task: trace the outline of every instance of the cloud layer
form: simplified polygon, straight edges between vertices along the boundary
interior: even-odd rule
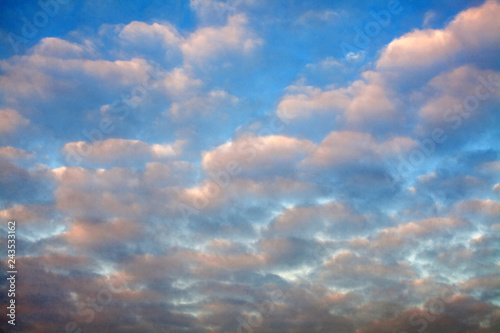
[[[370,1],[353,4],[267,2],[259,0],[194,0],[175,4],[143,3],[134,4],[85,2],[78,6],[66,5],[16,54],[2,48],[0,63],[0,219],[17,221],[19,329],[24,331],[161,332],[453,332],[490,333],[499,331],[500,164],[499,160],[500,54],[500,3],[495,0],[474,3],[459,1],[442,6],[401,2],[402,13],[390,17],[388,6],[377,8]],[[356,56],[342,54],[341,42],[362,32],[370,41]],[[23,29],[8,20],[0,24],[0,38],[9,41],[10,32]],[[8,303],[6,286],[1,285],[0,304]],[[11,6],[9,13],[41,8]],[[369,27],[381,27],[375,35]]]

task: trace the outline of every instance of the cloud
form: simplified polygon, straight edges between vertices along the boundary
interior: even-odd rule
[[[458,230],[462,230],[470,224],[462,219],[454,218],[430,218],[423,220],[405,223],[397,226],[384,229],[379,231],[370,241],[359,239],[353,241],[353,246],[362,248],[366,246],[372,251],[395,251],[393,250],[403,251],[402,247],[415,249],[418,242],[422,239],[428,239],[436,237],[440,237],[446,234],[456,234]]]
[[[498,217],[500,217],[500,201],[489,199],[480,199],[473,198],[461,201],[460,201],[455,204],[456,214],[464,214],[473,216],[477,218],[482,217],[486,223],[491,224],[498,222]]]
[[[448,332],[452,326],[458,332],[469,332],[473,333],[492,332],[491,328],[484,328],[481,321],[494,321],[497,317],[496,311],[498,311],[496,306],[490,303],[473,299],[464,295],[454,295],[449,297],[441,298],[437,294],[436,297],[427,300],[422,308],[413,308],[402,311],[398,311],[393,315],[388,318],[378,318],[371,321],[363,327],[359,329],[359,333],[370,333],[389,332],[393,331],[400,332],[416,330],[427,330],[438,333]]]
[[[177,46],[177,47],[183,42],[184,38],[179,33],[175,27],[167,22],[161,24],[159,23],[148,24],[144,22],[136,21],[132,21],[132,22],[124,26],[120,31],[118,36],[125,41],[136,44],[144,43],[145,41],[158,42],[162,47]]]
[[[51,170],[51,174],[57,186],[55,193],[57,208],[70,216],[85,216],[90,218],[109,219],[114,217],[133,218],[148,220],[158,216],[176,216],[180,214],[176,202],[180,191],[179,186],[187,186],[193,182],[194,178],[193,166],[186,162],[173,161],[165,162],[148,162],[142,171],[120,167],[116,167],[108,169],[87,169],[80,167],[62,167]],[[159,200],[160,197],[169,199]]]
[[[30,121],[22,116],[20,113],[13,109],[0,109],[0,136],[11,134],[24,127],[28,125]]]
[[[90,88],[97,89],[101,86],[107,90],[117,86],[129,86],[141,84],[150,72],[154,72],[154,68],[145,59],[135,58],[128,60],[118,60],[112,61],[99,59],[93,60],[85,58],[69,58],[61,51],[52,53],[42,52],[41,54],[35,53],[31,55],[18,56],[0,62],[0,68],[4,71],[0,79],[0,86],[4,94],[10,94],[10,99],[21,98],[28,96],[45,100],[60,97],[58,92],[66,92],[73,97],[82,85],[88,84]]]
[[[380,163],[385,158],[407,151],[415,146],[415,142],[411,139],[407,137],[397,137],[384,141],[380,141],[376,139],[371,135],[367,133],[346,131],[338,132],[334,131],[329,134],[316,148],[310,157],[304,161],[305,165],[310,165],[319,167],[340,166],[356,163]]]
[[[480,70],[469,65],[465,65],[454,69],[450,72],[443,73],[433,78],[428,84],[428,88],[431,92],[431,96],[424,106],[420,110],[420,115],[425,121],[440,125],[444,125],[449,124],[456,128],[457,124],[456,116],[460,115],[468,122],[487,112],[488,108],[485,107],[485,103],[490,104],[500,97],[500,90],[498,86],[500,81],[500,74],[490,70]]]
[[[366,228],[367,218],[353,210],[351,207],[343,203],[333,201],[323,205],[313,206],[302,206],[286,208],[269,225],[266,232],[271,235],[280,235],[302,237],[315,235],[319,232],[323,232],[334,235],[334,237],[339,238],[354,232],[358,232]]]
[[[168,73],[163,80],[162,84],[167,94],[174,99],[178,99],[187,96],[193,95],[193,92],[202,85],[202,81],[194,77],[193,74],[187,71],[183,68],[176,68]]]
[[[230,15],[234,15],[237,4],[238,6],[243,1],[227,1],[201,0],[190,0],[190,6],[197,14],[202,20],[215,20],[221,21]]]
[[[46,166],[39,165],[31,169],[26,169],[7,160],[0,159],[0,185],[2,189],[0,193],[0,199],[3,200],[5,205],[14,204],[21,204],[27,202],[35,204],[46,203],[52,199],[53,194],[49,174]]]
[[[91,57],[95,55],[95,51],[94,47],[90,41],[85,41],[85,44],[80,44],[72,43],[63,39],[52,37],[48,37],[42,39],[33,49],[34,54],[40,55],[46,57],[51,57],[61,59],[81,59],[87,57]]]
[[[5,220],[11,220],[22,221],[22,223],[37,224],[43,224],[47,219],[51,212],[51,206],[33,205],[15,205],[11,207],[0,211],[0,217]]]
[[[318,22],[327,23],[331,24],[336,22],[336,21],[340,16],[338,13],[332,10],[309,10],[304,13],[297,19],[295,23],[302,25],[318,24]]]
[[[151,145],[139,140],[117,139],[107,139],[107,140],[95,142],[90,144],[83,141],[66,143],[62,149],[63,154],[67,156],[71,156],[86,163],[101,165],[126,165],[135,164],[139,161],[158,160],[163,160],[179,156],[182,152],[182,147],[185,141],[177,141],[171,145],[167,144],[155,144]]]
[[[116,243],[120,243],[129,241],[140,234],[140,226],[137,221],[117,218],[111,221],[97,224],[95,223],[83,220],[78,220],[73,222],[68,230],[60,234],[60,238],[69,244],[79,247],[109,247]]]
[[[345,89],[326,91],[322,91],[321,89],[312,87],[299,87],[293,86],[288,89],[294,94],[288,94],[284,96],[277,109],[277,114],[280,118],[289,119],[300,118],[320,113],[345,109],[348,106],[349,102]]]
[[[483,52],[487,49],[499,47],[497,41],[500,30],[500,24],[496,18],[500,13],[500,4],[494,0],[488,0],[480,7],[468,9],[460,13],[443,29],[437,29],[415,30],[389,43],[377,63],[377,69],[383,70],[392,69],[400,69],[413,71],[438,64],[443,64],[447,61],[453,63],[457,57],[470,55],[479,52]]]
[[[314,144],[308,140],[301,140],[279,135],[272,135],[268,136],[243,136],[231,142],[226,143],[214,149],[203,154],[202,163],[202,167],[207,173],[212,172],[220,172],[228,169],[241,170],[237,173],[251,174],[254,173],[271,175],[277,172],[282,174],[284,168],[286,169],[291,165],[298,161],[314,149]]]
[[[70,318],[87,331],[146,332],[158,331],[233,332],[250,320],[254,332],[317,332],[322,331],[365,332],[416,331],[426,319],[428,332],[464,331],[481,333],[497,331],[498,313],[499,184],[496,137],[498,90],[498,1],[463,11],[441,29],[410,29],[435,10],[437,19],[459,11],[465,3],[426,7],[372,39],[370,48],[359,53],[369,60],[363,67],[346,68],[337,61],[335,46],[324,42],[346,32],[343,27],[325,32],[316,25],[336,22],[340,9],[320,3],[275,5],[258,0],[193,0],[188,4],[147,4],[131,15],[143,21],[134,21],[121,3],[107,20],[129,24],[104,25],[92,15],[92,27],[81,30],[80,11],[76,6],[72,31],[65,37],[42,38],[24,54],[0,60],[0,134],[8,139],[0,148],[0,219],[19,219],[20,269],[25,275],[18,297],[23,316],[20,330],[32,332],[61,331]],[[478,87],[481,94],[491,93],[467,118],[462,145],[452,138],[446,146],[439,146],[417,167],[409,171],[400,182],[391,183],[387,177],[396,160],[421,145],[425,129],[452,124],[443,117],[453,105],[475,95]],[[94,129],[100,119],[110,117],[114,100],[129,98],[161,65],[165,67],[149,97],[126,119],[113,118],[116,132],[99,142],[80,142],[82,129]],[[80,313],[100,304],[90,304],[114,277],[126,277],[128,285],[112,291],[112,298],[88,323]],[[172,6],[187,12],[168,23]],[[439,296],[445,305],[440,313],[431,313]],[[347,8],[346,14],[358,14],[369,7]],[[458,290],[443,297],[440,291],[453,286]],[[103,7],[82,5],[87,12]],[[292,30],[285,28],[300,15]],[[55,36],[65,29],[54,25]],[[264,308],[273,311],[259,319]],[[377,47],[390,40],[384,50]]]
[[[363,79],[355,81],[346,88],[340,88],[324,90],[320,88],[309,86],[293,85],[287,88],[289,93],[284,96],[277,107],[277,115],[281,118],[290,121],[296,121],[316,115],[328,114],[340,125],[351,127],[359,127],[360,125],[391,124],[398,120],[402,120],[403,116],[397,109],[399,102],[385,82],[383,77],[375,72],[368,71],[363,73]]]
[[[5,147],[0,147],[0,158],[3,158],[13,160],[28,159],[32,158],[36,155],[35,154],[27,151],[26,150],[8,146],[3,146]]]
[[[344,250],[325,262],[320,276],[321,280],[338,286],[345,287],[361,286],[372,283],[378,280],[384,280],[386,281],[394,279],[396,280],[401,279],[415,277],[416,273],[410,265],[404,262],[398,263],[385,263],[378,259],[374,259],[360,255],[348,250]]]
[[[431,22],[435,19],[436,15],[436,12],[432,10],[430,10],[425,13],[423,23],[422,22],[423,27],[428,28],[431,24]]]
[[[192,33],[181,46],[184,58],[187,62],[198,64],[215,58],[219,58],[223,55],[228,53],[233,54],[248,54],[263,43],[261,39],[255,36],[251,31],[247,29],[247,25],[248,21],[245,15],[241,14],[228,17],[227,25],[222,27],[209,27],[201,28]]]
[[[190,4],[204,17],[204,13],[208,11],[227,16],[227,24],[222,26],[212,26],[200,27],[185,37],[180,34],[174,26],[167,22],[163,23],[156,22],[152,24],[134,21],[124,26],[117,26],[119,37],[123,42],[132,45],[160,45],[170,53],[174,52],[178,49],[182,55],[184,63],[188,65],[192,64],[199,65],[215,59],[219,59],[229,54],[248,54],[261,45],[264,42],[249,29],[247,17],[243,14],[234,14],[231,5],[222,2],[206,1],[195,1]]]

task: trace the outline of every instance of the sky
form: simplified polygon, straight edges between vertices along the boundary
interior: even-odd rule
[[[16,326],[6,323],[9,284],[1,283],[2,332],[189,332],[484,333],[500,332],[500,1],[395,1],[201,0],[77,1],[71,0],[1,1],[0,6],[0,244],[7,251],[7,221],[16,220]],[[4,257],[0,277],[5,282],[9,271]]]

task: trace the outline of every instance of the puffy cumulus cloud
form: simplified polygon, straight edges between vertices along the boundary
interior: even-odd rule
[[[309,86],[292,86],[288,88],[289,93],[283,97],[278,106],[277,111],[277,115],[283,119],[292,119],[305,117],[320,113],[335,111],[339,112],[344,109],[349,105],[349,99],[346,95],[346,89],[323,91],[322,89]]]
[[[181,48],[186,62],[198,64],[208,60],[212,60],[216,57],[220,57],[226,54],[248,54],[263,43],[262,39],[258,38],[247,26],[248,20],[244,14],[236,14],[228,18],[227,25],[220,27],[207,27],[201,28],[192,33],[181,46]]]
[[[381,163],[386,158],[406,152],[417,145],[411,138],[405,137],[395,137],[382,141],[378,140],[370,134],[362,132],[342,131],[334,131],[329,134],[316,148],[311,155],[304,162],[305,165],[320,167],[343,166],[352,164]]]
[[[282,174],[300,160],[314,150],[314,144],[308,140],[301,140],[296,138],[279,135],[261,136],[245,135],[233,141],[228,142],[211,150],[203,154],[202,162],[202,166],[205,172],[209,173],[228,172],[234,176],[241,175],[267,175],[269,176]]]
[[[320,232],[331,235],[335,238],[340,238],[348,234],[355,232],[361,232],[367,225],[367,217],[360,214],[346,204],[334,201],[325,204],[316,206],[300,206],[287,208],[280,213],[280,215],[273,220],[265,231],[272,235],[286,235],[299,237],[303,237],[307,235],[312,236]]]
[[[212,60],[222,58],[232,54],[249,54],[259,46],[263,44],[263,40],[257,36],[249,27],[248,20],[245,14],[239,13],[234,13],[230,4],[216,1],[194,1],[190,3],[204,18],[207,11],[220,14],[219,17],[227,17],[226,25],[216,26],[207,26],[201,27],[186,35],[180,34],[173,25],[167,22],[157,22],[150,24],[134,21],[126,25],[119,25],[114,28],[113,35],[118,31],[119,40],[125,45],[133,45],[145,47],[159,46],[166,50],[167,56],[178,51],[186,65],[200,65]],[[214,19],[213,15],[208,19]],[[104,34],[106,29],[102,29]]]
[[[89,143],[83,141],[66,143],[62,149],[62,153],[66,156],[68,161],[82,161],[87,164],[106,165],[131,165],[150,160],[164,160],[179,156],[182,152],[182,147],[186,141],[177,141],[172,144],[149,144],[139,140],[117,139],[107,139],[107,140]]]
[[[55,97],[54,91],[76,91],[81,83],[76,82],[74,78],[80,77],[80,81],[83,81],[82,76],[93,85],[98,86],[105,84],[119,84],[123,86],[128,86],[142,83],[148,71],[153,71],[153,66],[149,65],[144,59],[135,58],[130,60],[121,60],[111,61],[107,60],[71,59],[59,58],[52,54],[48,55],[36,53],[32,55],[19,56],[0,62],[0,68],[4,71],[0,79],[0,87],[3,93],[14,97],[33,96],[33,91],[41,98]]]
[[[51,37],[47,37],[42,39],[33,49],[33,53],[46,57],[50,57],[62,59],[81,59],[85,57],[91,57],[95,55],[96,51],[94,46],[91,41],[86,41],[82,44],[73,43],[60,38]]]
[[[379,80],[370,77],[376,77],[376,74],[368,72],[363,74],[368,78],[367,82],[359,81],[354,82],[349,88],[348,92],[351,97],[349,105],[346,109],[344,114],[345,120],[347,124],[379,121],[392,122],[399,119],[396,110],[396,102],[384,86],[382,82],[376,82]]]
[[[382,70],[391,69],[400,69],[413,71],[448,62],[454,62],[459,57],[477,58],[478,54],[489,50],[498,49],[498,38],[500,34],[500,24],[496,18],[500,13],[500,4],[494,0],[488,0],[480,7],[468,9],[460,13],[443,29],[437,29],[415,30],[393,41],[386,47],[377,63],[377,68]]]
[[[176,100],[181,99],[185,99],[192,96],[198,92],[198,88],[202,86],[202,81],[194,77],[191,72],[183,68],[176,68],[171,71],[167,73],[165,77],[161,83],[165,91],[172,99]]]
[[[167,22],[163,23],[158,23],[148,24],[144,22],[137,21],[133,21],[125,26],[120,30],[118,37],[124,41],[136,44],[140,44],[146,41],[159,43],[163,47],[178,46],[183,42],[184,38],[179,33],[175,27]]]
[[[385,50],[377,64],[378,68],[389,68],[393,67],[406,68],[414,66],[428,66],[434,64],[438,61],[450,60],[459,48],[459,42],[453,34],[446,30],[436,30],[430,29],[425,31],[416,30],[390,43]],[[413,58],[412,62],[408,61]]]
[[[456,128],[462,124],[461,118],[469,122],[489,110],[486,106],[496,102],[500,96],[500,74],[490,70],[481,70],[469,65],[465,65],[443,73],[433,78],[425,89],[429,91],[431,96],[425,103],[419,111],[420,115],[425,121],[437,124],[445,125],[447,123]]]
[[[57,208],[68,216],[86,216],[90,218],[109,219],[114,217],[131,218],[149,220],[159,216],[164,217],[172,217],[180,214],[177,202],[182,195],[184,187],[193,183],[195,178],[194,166],[187,162],[175,161],[167,162],[151,162],[146,164],[143,170],[136,170],[119,167],[107,169],[87,169],[80,167],[62,167],[51,170],[51,176],[58,188],[54,191]]]
[[[5,147],[0,147],[0,158],[3,158],[12,160],[29,159],[34,157],[35,155],[34,153],[26,151],[26,150],[8,146],[3,146]]]
[[[81,167],[61,167],[52,170],[52,174],[55,179],[59,185],[65,184],[63,186],[83,188],[91,183],[91,176],[90,171],[86,169]]]
[[[392,41],[382,53],[374,70],[366,70],[361,74],[361,78],[345,86],[338,87],[330,85],[325,88],[307,86],[300,82],[288,87],[286,95],[281,99],[276,112],[280,118],[298,122],[314,116],[328,115],[337,128],[355,130],[362,129],[371,133],[386,129],[393,132],[398,132],[400,122],[406,122],[410,128],[416,125],[415,134],[425,132],[429,123],[455,129],[467,121],[467,128],[475,128],[490,124],[498,97],[498,75],[495,71],[497,43],[500,27],[494,18],[500,7],[497,1],[487,1],[483,6],[463,11],[444,30],[416,30]],[[416,120],[412,108],[419,109],[420,120]],[[480,29],[486,29],[488,33],[479,33]],[[474,37],[477,33],[480,37]]]
[[[28,125],[30,121],[22,116],[20,113],[13,109],[0,109],[0,136],[14,133],[24,127]]]
[[[280,118],[290,121],[296,121],[316,115],[327,114],[332,116],[339,125],[350,127],[356,127],[376,124],[381,125],[391,124],[404,119],[404,115],[398,110],[401,106],[401,102],[396,98],[394,93],[379,72],[367,71],[362,74],[363,78],[355,81],[347,87],[324,89],[310,86],[294,85],[288,87],[288,92],[282,99],[277,108],[277,114]]]

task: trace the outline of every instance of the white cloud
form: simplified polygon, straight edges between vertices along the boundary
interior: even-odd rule
[[[0,109],[0,136],[13,133],[25,126],[29,125],[29,120],[25,118],[14,109]],[[1,78],[0,81],[1,84]]]
[[[189,63],[198,63],[218,57],[231,52],[247,54],[263,43],[261,39],[257,37],[248,29],[247,25],[248,21],[245,15],[241,14],[228,17],[227,26],[217,27],[207,27],[201,28],[192,33],[181,46],[185,61]]]
[[[150,145],[142,141],[137,140],[117,139],[109,139],[91,144],[83,141],[66,143],[62,149],[62,153],[74,156],[78,156],[85,162],[109,165],[125,163],[126,164],[134,162],[147,161],[153,159],[159,160],[171,158],[181,154],[184,141],[177,141],[173,144],[156,144]]]
[[[148,24],[144,22],[133,21],[122,28],[119,34],[119,37],[124,40],[133,43],[142,43],[146,41],[155,41],[164,47],[169,46],[178,46],[185,40],[179,33],[176,28],[167,22],[163,23],[158,23]]]
[[[416,143],[411,139],[407,137],[395,137],[381,142],[368,133],[345,131],[340,132],[334,131],[329,134],[317,147],[309,158],[304,161],[305,165],[321,166],[342,165],[361,162],[376,163],[381,161],[385,158],[402,153],[416,146]]]
[[[446,61],[451,61],[461,52],[472,54],[493,46],[498,47],[498,39],[500,35],[500,4],[494,0],[488,0],[480,7],[468,9],[458,14],[454,20],[443,29],[437,29],[415,30],[391,42],[383,52],[377,63],[377,69],[396,69],[415,70],[437,64],[442,64]]]
[[[426,103],[420,110],[420,116],[428,122],[441,123],[445,122],[446,118],[450,118],[455,114],[463,114],[467,118],[477,116],[481,110],[485,111],[484,104],[493,101],[500,96],[500,87],[498,86],[500,81],[500,74],[489,70],[480,70],[474,67],[467,65],[455,69],[449,72],[445,72],[437,76],[430,81],[425,89],[429,92],[430,97]],[[487,88],[483,83],[488,81],[492,83]],[[475,100],[477,105],[470,102]],[[458,110],[454,107],[458,106]]]
[[[48,37],[42,39],[34,48],[34,53],[46,57],[50,57],[64,59],[75,59],[93,56],[95,52],[94,45],[90,41],[86,41],[83,45],[70,42],[59,38],[52,37]]]
[[[308,140],[300,140],[295,138],[277,135],[272,135],[263,137],[251,136],[244,136],[234,141],[221,145],[210,151],[203,154],[202,163],[203,169],[208,172],[214,172],[224,170],[230,165],[235,163],[246,171],[258,171],[270,170],[288,167],[308,154],[314,149],[314,144]]]
[[[8,159],[16,160],[21,159],[26,159],[34,157],[35,154],[27,151],[26,150],[8,146],[3,146],[5,147],[0,147],[0,157]]]
[[[382,123],[391,123],[397,121],[402,117],[401,112],[397,112],[397,105],[398,101],[394,96],[390,89],[386,87],[383,77],[379,73],[368,71],[363,73],[363,79],[355,81],[346,88],[337,88],[328,90],[324,90],[316,87],[295,85],[288,87],[288,94],[283,97],[277,108],[277,114],[281,119],[298,120],[318,114],[330,114],[334,117],[336,121],[351,127],[365,124]]]

